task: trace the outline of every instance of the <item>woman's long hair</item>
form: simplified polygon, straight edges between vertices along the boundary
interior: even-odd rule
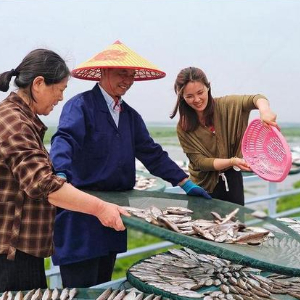
[[[177,76],[174,86],[175,93],[177,94],[177,99],[175,107],[170,117],[171,119],[174,118],[179,109],[179,124],[183,131],[190,132],[196,130],[200,124],[198,116],[195,110],[188,105],[183,97],[183,92],[186,86],[190,82],[200,82],[204,84],[208,89],[208,102],[206,107],[204,111],[204,118],[206,126],[213,126],[214,102],[211,92],[210,84],[205,74],[201,69],[194,67],[190,67],[181,70]]]

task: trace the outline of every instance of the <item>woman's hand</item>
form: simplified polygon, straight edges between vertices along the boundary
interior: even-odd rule
[[[122,221],[121,216],[121,215],[128,216],[129,218],[130,215],[126,210],[119,206],[118,205],[103,201],[102,200],[100,204],[99,202],[99,208],[96,213],[95,211],[95,216],[99,219],[102,224],[107,227],[110,227],[118,231],[126,230],[125,229],[125,227]]]
[[[273,126],[280,130],[278,124],[276,122],[277,115],[270,110],[264,112],[260,112],[260,118],[264,125],[269,126]]]
[[[100,199],[100,198],[94,196],[77,189],[69,183],[64,183],[61,188],[54,192],[48,195],[48,201],[53,205],[66,209],[80,212],[89,214],[97,217],[101,223],[105,226],[110,227],[118,231],[125,230],[125,228],[120,215],[129,216],[131,215],[123,208],[115,204],[110,203]]]
[[[277,116],[270,108],[268,100],[263,98],[261,98],[257,100],[256,105],[259,110],[261,120],[265,126],[273,126],[280,130],[280,129],[276,121]]]
[[[244,159],[236,157],[232,157],[230,160],[232,167],[237,167],[243,171],[252,171],[249,165]]]

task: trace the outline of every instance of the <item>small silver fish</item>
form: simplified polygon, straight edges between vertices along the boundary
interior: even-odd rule
[[[192,214],[193,212],[193,211],[187,208],[181,207],[167,207],[166,209],[167,213],[172,214]]]
[[[127,294],[124,296],[123,300],[134,300],[136,298],[136,294],[135,291],[131,290],[133,291],[131,291]]]
[[[109,288],[105,290],[98,296],[99,297],[95,300],[104,300],[108,299],[108,298],[112,292],[112,288]]]
[[[113,300],[115,297],[120,291],[121,290],[117,289],[115,291],[114,289],[107,299],[108,300]]]
[[[25,295],[23,299],[24,300],[30,300],[35,292],[35,289],[31,289],[33,290],[28,291]]]
[[[7,300],[7,298],[8,294],[7,296],[8,292],[6,290],[4,293],[3,291],[2,297],[1,295],[0,300]]]
[[[119,294],[113,299],[115,300],[119,300],[123,299],[126,294],[126,291],[125,290],[121,290]]]
[[[61,300],[66,300],[68,298],[69,294],[69,289],[68,288],[64,288],[61,293],[60,297],[58,298]]]
[[[144,294],[145,293],[142,292],[138,293],[138,294],[135,299],[136,300],[142,300],[144,298]]]
[[[22,300],[23,299],[23,295],[22,291],[18,291],[15,296],[14,300]]]
[[[40,288],[36,290],[31,298],[31,300],[41,300],[42,296],[42,292]]]
[[[71,300],[76,296],[78,292],[76,288],[72,288],[69,293],[69,300]]]
[[[57,300],[59,296],[59,290],[56,288],[52,291],[51,300]]]
[[[7,298],[7,300],[13,300],[14,297],[12,292],[10,291],[8,291]]]
[[[52,295],[51,291],[48,287],[44,292],[42,298],[42,300],[50,300],[51,299],[51,295]]]
[[[143,299],[145,300],[151,300],[156,296],[154,294],[150,294]]]

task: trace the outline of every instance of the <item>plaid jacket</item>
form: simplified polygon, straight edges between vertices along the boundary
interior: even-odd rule
[[[16,249],[37,257],[47,257],[51,255],[53,251],[53,226],[56,210],[47,200],[49,194],[59,189],[65,180],[54,175],[52,165],[50,161],[48,153],[43,144],[43,138],[47,128],[38,117],[34,114],[26,103],[15,93],[11,93],[5,100],[0,103],[0,254],[7,254],[7,259],[14,260]]]

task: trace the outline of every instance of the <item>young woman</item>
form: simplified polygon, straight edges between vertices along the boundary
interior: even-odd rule
[[[244,133],[247,126],[250,112],[254,109],[259,109],[261,119],[264,124],[278,127],[276,121],[276,115],[270,109],[268,100],[262,95],[235,95],[213,98],[210,84],[205,74],[200,68],[190,67],[180,71],[176,79],[174,87],[177,95],[177,101],[174,109],[171,115],[171,119],[179,112],[179,121],[177,127],[177,132],[180,143],[189,160],[189,165],[190,179],[208,191],[212,197],[239,204],[244,206],[244,195],[242,174],[238,170],[250,171],[248,164],[241,157],[241,141]]]

